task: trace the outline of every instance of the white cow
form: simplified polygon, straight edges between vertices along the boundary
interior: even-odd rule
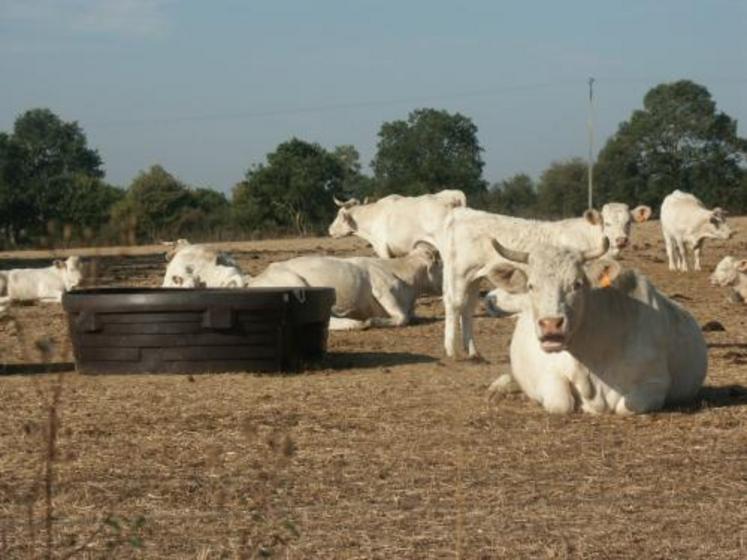
[[[250,287],[307,286],[329,286],[335,288],[336,297],[329,328],[333,330],[361,329],[370,326],[392,327],[405,325],[412,319],[416,298],[423,294],[439,292],[442,272],[440,259],[436,250],[427,243],[417,243],[415,247],[407,256],[388,259],[369,257],[340,258],[324,256],[305,256],[271,264],[262,273],[251,280]]]
[[[650,206],[640,205],[630,211],[628,204],[612,202],[604,205],[601,211],[602,228],[604,235],[609,241],[610,247],[608,255],[617,258],[622,250],[629,244],[632,224],[647,221],[652,213]],[[484,299],[485,308],[489,315],[500,317],[519,312],[518,301],[510,294],[498,288],[488,293]]]
[[[608,239],[610,243],[610,255],[614,257],[618,256],[621,250],[627,246],[629,242],[631,231],[632,222],[641,223],[650,218],[652,211],[650,206],[640,205],[630,211],[628,204],[611,202],[604,205],[601,211],[602,225],[604,234]]]
[[[688,250],[692,252],[695,271],[701,270],[700,256],[703,244],[706,238],[723,239],[728,239],[734,234],[726,222],[725,213],[721,208],[706,209],[701,201],[691,194],[676,190],[665,197],[662,204],[660,213],[662,230],[669,262],[669,270],[688,271],[687,254]]]
[[[642,413],[658,409],[667,404],[681,403],[693,399],[702,385],[707,369],[707,347],[698,323],[686,310],[662,294],[642,275],[635,271],[621,272],[615,260],[599,259],[606,251],[608,242],[595,251],[584,252],[547,245],[536,246],[531,252],[513,251],[493,240],[494,249],[511,264],[504,265],[500,277],[523,281],[526,291],[526,300],[514,331],[510,350],[512,375],[523,391],[551,413],[569,413],[577,408],[590,413],[613,412],[619,414]],[[503,375],[491,386],[491,390],[500,391],[509,386],[510,376]]]
[[[718,264],[710,278],[710,282],[712,286],[730,287],[734,296],[737,301],[747,301],[747,259],[736,259],[731,256],[725,256]]]
[[[246,280],[235,260],[228,255],[203,245],[193,244],[180,240],[175,247],[164,276],[162,287],[245,287]]]
[[[454,357],[457,350],[457,321],[461,324],[462,348],[473,358],[478,356],[473,333],[473,313],[478,299],[480,283],[484,277],[497,285],[494,273],[506,261],[492,249],[491,239],[495,238],[523,250],[529,250],[541,243],[552,243],[571,246],[583,250],[598,246],[604,237],[601,216],[597,210],[587,210],[582,218],[575,218],[553,222],[521,219],[464,208],[455,208],[448,217],[436,243],[444,262],[443,297],[445,312],[444,346],[447,356]]]
[[[343,203],[335,199],[336,204],[340,207],[336,218],[329,228],[329,235],[336,238],[352,235],[360,237],[372,245],[374,251],[380,258],[389,258],[408,254],[418,240],[423,240],[433,243],[435,235],[441,230],[445,217],[452,208],[466,206],[466,198],[463,192],[458,190],[443,190],[437,193],[411,197],[396,195],[390,195],[373,203],[360,204],[356,198]]]
[[[7,297],[9,301],[27,301],[60,302],[64,293],[77,287],[82,279],[82,274],[79,256],[70,256],[65,261],[55,260],[51,266],[43,268],[33,268],[13,269],[4,273],[7,289]]]

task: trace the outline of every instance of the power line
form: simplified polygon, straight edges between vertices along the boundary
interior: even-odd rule
[[[89,126],[107,127],[112,126],[131,126],[219,120],[246,119],[335,111],[340,110],[426,102],[427,101],[476,97],[486,97],[508,93],[540,89],[556,86],[574,84],[573,80],[557,82],[542,82],[507,86],[447,94],[428,96],[417,96],[357,102],[339,103],[254,112],[238,112],[188,115],[181,115],[136,119],[124,119],[88,122]]]

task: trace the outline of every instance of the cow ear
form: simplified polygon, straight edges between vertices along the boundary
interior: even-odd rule
[[[588,279],[593,287],[600,287],[604,288],[609,287],[621,272],[621,267],[619,263],[611,259],[602,258],[591,261],[585,265],[585,271]]]
[[[53,261],[53,264],[56,268],[61,269],[65,269],[66,267],[65,262],[61,260],[58,259]]]
[[[172,275],[172,280],[175,285],[180,286],[182,285],[184,280],[183,279],[181,276],[177,275]]]
[[[497,287],[509,293],[525,293],[527,290],[527,277],[524,271],[512,265],[504,263],[493,268],[488,275],[488,279]]]
[[[354,218],[346,208],[344,208],[341,210],[343,218],[348,226],[354,231],[357,231],[357,224]]]
[[[747,259],[742,259],[737,262],[736,265],[737,270],[741,273],[747,273]]]
[[[652,209],[648,206],[644,205],[640,205],[634,209],[630,213],[632,218],[635,222],[640,223],[647,221],[651,217],[652,213]]]
[[[602,222],[602,217],[599,211],[595,209],[588,209],[583,213],[582,217],[588,222],[592,225],[600,225]]]

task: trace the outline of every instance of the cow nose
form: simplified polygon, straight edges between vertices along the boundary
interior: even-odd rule
[[[619,248],[623,248],[628,244],[628,240],[627,237],[617,237],[616,240],[616,246]]]
[[[538,323],[541,330],[543,334],[555,334],[562,333],[562,328],[564,323],[564,319],[561,315],[557,317],[548,317],[539,319]]]

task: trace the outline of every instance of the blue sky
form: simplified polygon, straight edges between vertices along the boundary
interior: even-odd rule
[[[384,121],[404,118],[416,107],[432,107],[460,112],[474,120],[484,153],[486,179],[493,182],[523,171],[535,177],[553,161],[587,154],[587,77],[595,76],[596,149],[641,103],[646,90],[659,83],[687,77],[708,87],[721,110],[738,119],[740,136],[747,136],[747,4],[744,0],[576,1],[476,1],[259,0],[0,0],[0,130],[10,131],[16,117],[27,108],[49,107],[65,120],[77,120],[103,158],[108,180],[125,187],[139,171],[157,162],[189,184],[229,191],[251,165],[260,162],[280,143],[294,136],[331,148],[340,144],[354,144],[367,165],[375,153],[378,130]]]

